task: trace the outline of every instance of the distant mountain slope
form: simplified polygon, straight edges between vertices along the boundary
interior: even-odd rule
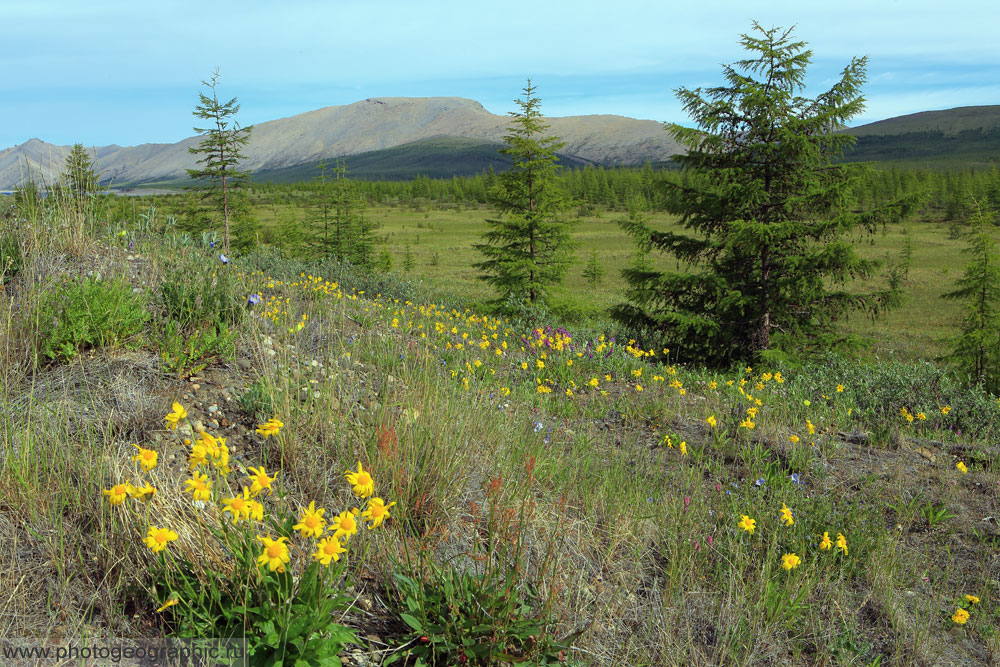
[[[888,119],[845,130],[845,133],[858,137],[855,147],[844,156],[847,161],[892,161],[938,163],[977,163],[1000,162],[1000,105],[988,106],[961,107],[947,110],[922,112]]]
[[[456,137],[433,137],[390,148],[347,156],[341,159],[351,177],[369,180],[406,180],[421,176],[433,178],[447,178],[480,174],[492,167],[496,171],[502,171],[509,166],[511,160],[499,152],[504,146],[498,143],[485,143],[479,140]],[[271,170],[261,170],[253,174],[252,179],[257,182],[290,183],[314,180],[319,175],[319,161]],[[563,167],[574,168],[593,164],[573,156],[559,155],[559,162]],[[328,168],[334,164],[328,161]]]
[[[254,171],[273,171],[333,158],[381,150],[431,138],[452,137],[472,139],[484,144],[501,142],[511,119],[490,113],[477,102],[462,98],[413,98],[391,97],[368,99],[348,105],[328,107],[286,118],[256,125],[246,152],[246,167]],[[668,159],[680,149],[659,122],[608,115],[547,118],[551,132],[567,143],[562,153],[585,162],[605,164],[641,164],[647,160],[656,162]],[[198,143],[199,137],[191,137],[174,144],[147,144],[135,147],[106,146],[95,149],[103,179],[121,185],[186,178],[185,169],[194,167],[194,157],[187,150]],[[49,183],[57,177],[70,147],[56,146],[35,139],[0,152],[0,188],[9,188],[22,181],[29,172]]]
[[[999,105],[981,106],[959,107],[946,110],[928,111],[905,115],[874,122],[849,129],[845,131],[857,137],[876,135],[897,135],[910,133],[939,131],[946,135],[953,135],[965,130],[988,130],[1000,127],[1000,104]]]

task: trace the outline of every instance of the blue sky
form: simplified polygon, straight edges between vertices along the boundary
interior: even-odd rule
[[[915,112],[959,106],[1000,104],[1000,4],[994,0],[936,0],[746,1],[716,0],[480,2],[476,0],[241,0],[143,2],[108,0],[0,0],[0,87],[0,149],[37,137],[52,143],[98,145],[174,142],[191,135],[199,83],[220,67],[220,96],[238,96],[244,125],[379,96],[458,96],[476,99],[495,114],[510,112],[527,75],[537,84],[545,114],[555,116],[604,113],[687,123],[673,92],[676,88],[721,84],[720,65],[743,57],[738,35],[749,31],[754,18],[766,26],[797,26],[796,33],[814,52],[806,93],[815,94],[827,88],[853,56],[869,55],[867,109],[854,124]]]

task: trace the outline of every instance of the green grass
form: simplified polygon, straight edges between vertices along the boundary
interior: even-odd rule
[[[951,290],[967,261],[962,252],[963,242],[950,237],[948,225],[937,218],[922,217],[906,224],[913,249],[912,264],[901,284],[906,293],[904,304],[873,322],[863,314],[855,313],[846,324],[846,331],[870,338],[874,355],[898,355],[909,360],[939,356],[948,349],[943,340],[957,332],[960,304],[941,299],[941,295]],[[480,280],[473,264],[482,258],[472,246],[480,241],[490,209],[459,207],[436,208],[425,205],[417,207],[375,207],[366,213],[381,226],[377,233],[394,257],[395,272],[402,273],[402,259],[408,244],[414,260],[414,270],[404,277],[438,288],[461,292],[469,299],[482,301],[493,297],[490,287]],[[606,309],[623,301],[625,284],[619,272],[633,261],[634,245],[615,222],[624,216],[623,212],[605,211],[596,216],[584,216],[573,230],[577,261],[569,272],[562,288],[555,290],[556,300],[575,312],[599,318]],[[906,236],[901,226],[895,226],[871,238],[859,239],[858,248],[863,256],[891,263],[899,261]],[[263,226],[273,228],[275,237],[280,236],[281,225],[291,224],[290,215],[297,221],[304,219],[304,211],[277,205],[257,210]],[[596,289],[592,289],[583,276],[585,261],[593,249],[607,272]],[[651,223],[658,229],[680,229],[674,216],[653,213]],[[677,268],[677,262],[653,255],[654,264],[666,268]]]
[[[995,511],[1000,411],[996,398],[964,387],[932,364],[898,361],[938,335],[917,313],[939,319],[935,293],[960,269],[959,246],[939,223],[915,221],[911,310],[881,342],[897,360],[820,359],[799,369],[710,370],[673,363],[570,328],[572,340],[539,338],[528,323],[485,317],[462,305],[490,296],[467,268],[486,210],[370,209],[394,250],[412,244],[420,276],[457,299],[446,308],[432,308],[396,276],[378,277],[380,287],[360,293],[346,288],[375,278],[321,273],[320,268],[271,254],[247,255],[224,267],[208,249],[168,240],[161,223],[119,232],[99,217],[53,228],[46,219],[26,223],[23,268],[0,293],[0,540],[15,547],[0,554],[1,636],[171,636],[202,602],[197,594],[162,612],[172,560],[152,555],[141,541],[150,524],[178,531],[175,548],[195,575],[185,580],[226,586],[226,545],[204,531],[215,519],[211,505],[246,484],[251,465],[277,474],[275,495],[259,497],[276,524],[251,524],[239,587],[224,591],[227,628],[263,612],[240,610],[241,593],[269,580],[279,609],[284,589],[305,578],[257,576],[255,533],[281,534],[311,501],[333,514],[365,503],[353,495],[343,476],[360,461],[374,474],[376,495],[396,504],[387,523],[350,543],[344,566],[328,584],[347,601],[332,621],[354,629],[370,662],[416,650],[454,664],[465,637],[475,637],[469,664],[501,664],[500,652],[593,665],[752,664],[989,664],[999,652],[1000,592],[988,564],[1000,537],[985,517]],[[56,278],[95,271],[125,276],[136,290],[179,298],[151,299],[140,350],[93,349],[83,361],[28,364],[42,325],[26,316]],[[230,321],[234,350],[186,380],[158,355],[166,321],[204,323],[212,304],[240,303],[259,291],[263,302]],[[577,228],[581,257],[594,247],[609,263],[609,278],[593,298],[567,288],[564,299],[609,304],[620,287],[614,268],[628,261],[630,247],[606,212]],[[229,478],[208,467],[217,494],[201,509],[183,491],[196,426],[226,439],[232,454]],[[108,505],[101,492],[124,480],[152,482],[160,492],[147,504]],[[161,464],[147,475],[132,460],[134,442],[157,450]],[[305,573],[312,544],[295,534],[290,570]],[[897,252],[903,241],[893,232],[864,250],[876,257]],[[501,617],[506,646],[491,645],[484,609]],[[263,632],[269,644],[281,644],[281,623],[304,630],[283,613]],[[173,400],[189,411],[176,432],[163,428]],[[254,429],[271,416],[285,423],[277,437],[264,438]],[[822,533],[843,534],[850,551],[820,548]],[[264,224],[287,219],[288,208],[263,209]],[[803,562],[791,572],[781,568],[782,556],[795,552]],[[960,604],[972,614],[965,626],[950,620]],[[753,536],[737,527],[743,514],[757,521]],[[795,516],[791,527],[778,520],[784,503]],[[440,248],[437,266],[428,262],[432,246]]]

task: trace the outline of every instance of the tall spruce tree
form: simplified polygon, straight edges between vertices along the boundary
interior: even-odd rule
[[[231,190],[242,186],[250,175],[249,171],[239,169],[239,165],[244,159],[243,151],[250,138],[253,126],[241,127],[234,117],[241,109],[235,97],[226,102],[221,102],[216,94],[220,70],[216,69],[210,79],[201,83],[209,90],[210,96],[199,91],[199,102],[193,113],[194,117],[211,122],[208,128],[194,128],[203,138],[197,147],[189,147],[189,153],[204,156],[196,162],[202,168],[186,170],[191,178],[202,183],[197,187],[205,190],[205,196],[213,200],[217,209],[222,215],[225,233],[224,240],[226,254],[230,251]]]
[[[94,194],[99,191],[98,181],[99,179],[95,162],[88,154],[83,144],[78,143],[73,146],[64,163],[64,169],[63,176],[64,184],[70,198],[82,203],[86,197]]]
[[[678,88],[677,95],[698,127],[666,126],[688,152],[674,157],[684,170],[681,179],[668,183],[668,210],[678,215],[687,233],[654,230],[643,221],[630,219],[621,224],[640,244],[671,255],[694,272],[662,271],[647,267],[624,269],[628,302],[613,309],[614,317],[628,325],[665,334],[684,358],[717,363],[753,358],[770,349],[804,343],[827,347],[837,341],[834,323],[850,310],[860,308],[875,313],[892,304],[898,295],[891,287],[860,293],[843,289],[847,278],[872,278],[879,263],[860,258],[846,235],[898,219],[906,207],[899,203],[868,211],[852,210],[846,193],[857,172],[855,166],[831,164],[855,139],[835,131],[863,109],[862,89],[867,58],[853,58],[831,89],[813,99],[800,96],[811,55],[804,42],[792,40],[792,30],[765,29],[755,22],[751,35],[743,35],[741,43],[751,56],[723,69],[726,85],[705,89]]]
[[[994,235],[996,231],[995,214],[975,203],[974,211],[965,234],[967,245],[965,252],[971,256],[962,276],[956,283],[956,289],[943,295],[944,299],[959,300],[963,305],[963,316],[960,334],[952,338],[952,351],[946,358],[975,383],[994,393],[1000,393],[1000,255]]]
[[[515,100],[520,110],[509,113],[512,121],[501,152],[511,159],[510,168],[496,176],[496,184],[489,192],[488,201],[498,214],[498,218],[485,220],[489,229],[484,235],[485,242],[474,246],[485,258],[474,266],[481,271],[480,277],[499,291],[502,300],[537,302],[543,298],[550,286],[561,282],[572,260],[572,243],[569,233],[570,222],[559,217],[567,205],[555,177],[558,168],[556,151],[564,145],[557,137],[544,134],[548,128],[540,112],[541,101],[535,96],[536,90],[529,79],[523,91],[523,98]]]

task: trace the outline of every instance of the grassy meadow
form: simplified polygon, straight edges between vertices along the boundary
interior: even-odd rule
[[[396,266],[390,275],[367,275],[332,261],[308,263],[268,247],[230,258],[168,225],[169,200],[123,217],[97,199],[2,206],[0,241],[0,541],[0,648],[28,639],[55,646],[84,637],[232,637],[247,640],[252,664],[369,665],[989,665],[1000,660],[999,402],[930,363],[958,308],[939,299],[962,269],[961,245],[937,219],[910,222],[913,253],[906,306],[874,324],[858,318],[849,326],[874,338],[876,347],[860,359],[825,357],[797,367],[711,369],[674,363],[669,349],[642,349],[620,332],[602,329],[601,308],[617,301],[632,247],[615,224],[618,211],[586,216],[574,232],[581,259],[596,249],[608,273],[596,291],[584,283],[577,265],[558,298],[568,319],[538,324],[480,313],[475,306],[491,296],[470,267],[485,208],[371,206]],[[263,239],[276,245],[304,211],[279,205],[256,209]],[[892,229],[863,248],[874,257],[897,256],[905,243],[900,229]],[[401,275],[406,245],[415,256],[412,275]],[[677,224],[655,213],[655,225]]]
[[[961,315],[959,304],[940,297],[951,290],[968,260],[963,253],[964,242],[951,236],[948,224],[930,212],[915,216],[905,227],[895,226],[857,241],[863,256],[884,261],[888,267],[898,262],[907,238],[912,248],[912,263],[901,283],[906,292],[905,303],[874,321],[863,314],[854,314],[845,329],[870,340],[869,355],[896,355],[909,360],[935,358],[948,350],[947,338],[956,334]],[[423,282],[432,288],[457,293],[471,301],[492,299],[493,293],[473,265],[482,258],[475,248],[485,229],[484,220],[493,214],[484,206],[416,206],[382,206],[369,209],[366,214],[380,226],[376,233],[393,257],[393,271],[410,280]],[[617,224],[627,213],[606,209],[578,217],[573,233],[577,259],[562,285],[554,290],[555,302],[565,316],[599,322],[606,319],[605,310],[623,301],[625,284],[619,272],[633,262],[636,246]],[[272,205],[257,209],[263,239],[279,239],[290,225],[304,225],[305,210]],[[606,274],[595,288],[582,275],[591,252],[595,252]],[[660,212],[648,213],[654,228],[682,230],[675,216]],[[677,262],[651,254],[652,265],[676,269]],[[403,259],[408,247],[413,259],[413,271],[404,271]]]

